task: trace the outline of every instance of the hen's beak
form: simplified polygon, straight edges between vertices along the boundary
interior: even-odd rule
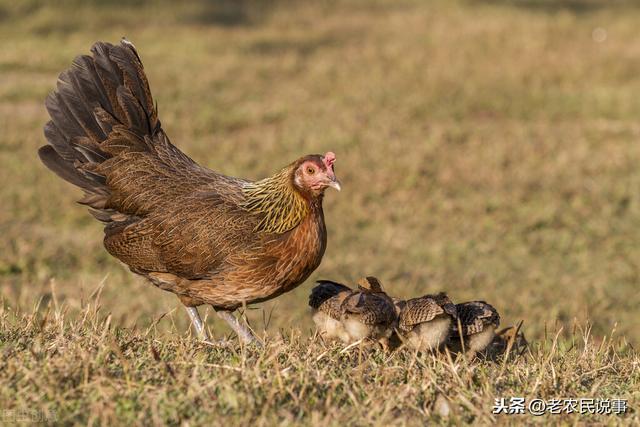
[[[341,191],[341,186],[338,180],[335,177],[329,181],[328,185],[333,188],[337,190],[337,191]]]

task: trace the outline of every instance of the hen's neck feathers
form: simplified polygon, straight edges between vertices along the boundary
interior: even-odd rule
[[[261,232],[281,234],[293,229],[311,212],[312,208],[321,204],[322,196],[307,198],[294,187],[293,178],[294,168],[290,166],[272,176],[261,180],[245,184],[243,190],[245,197],[242,207],[251,212],[263,214],[263,217],[253,230],[256,232]]]

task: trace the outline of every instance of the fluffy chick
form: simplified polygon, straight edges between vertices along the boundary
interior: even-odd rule
[[[452,325],[455,321],[457,315],[455,306],[444,292],[434,295],[427,295],[405,301],[400,300],[394,301],[398,312],[398,333],[405,343],[411,347],[420,351],[434,350],[439,348],[446,343],[450,335]]]
[[[499,314],[493,306],[483,301],[472,301],[456,305],[459,323],[454,322],[450,339],[450,348],[454,351],[462,351],[464,343],[464,348],[471,357],[485,349],[492,341],[495,336],[495,332],[500,323],[500,319]],[[461,341],[462,336],[463,344]]]
[[[337,338],[345,342],[349,342],[350,338],[345,328],[340,319],[343,313],[341,306],[344,300],[353,292],[351,288],[335,282],[326,280],[320,280],[312,290],[309,299],[309,304],[313,312],[313,320],[320,333],[327,338]]]
[[[337,338],[346,343],[350,343],[366,339],[380,342],[383,347],[388,347],[387,340],[392,333],[397,319],[395,308],[391,299],[384,291],[378,279],[370,276],[358,281],[358,288],[354,290],[342,284],[326,280],[317,281],[318,285],[312,289],[309,299],[309,303],[313,311],[313,320],[321,334],[329,338]]]
[[[388,340],[392,333],[397,319],[395,308],[392,300],[384,291],[381,284],[377,278],[371,276],[358,280],[358,289],[354,291],[345,298],[341,305],[342,314],[341,320],[351,342],[366,339],[380,342],[383,348],[388,348]]]

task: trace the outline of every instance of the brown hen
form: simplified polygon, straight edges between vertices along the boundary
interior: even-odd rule
[[[205,340],[208,336],[195,307],[208,303],[227,321],[243,340],[252,341],[253,335],[230,312],[241,306],[274,298],[302,283],[320,264],[326,245],[326,232],[322,204],[324,190],[328,187],[340,188],[333,169],[335,154],[309,155],[298,159],[270,177],[255,182],[226,176],[198,165],[172,144],[162,129],[140,58],[131,42],[124,40],[118,45],[98,42],[91,49],[93,55],[78,56],[71,67],[59,76],[57,87],[45,101],[51,119],[43,129],[48,143],[39,149],[39,156],[46,166],[62,178],[84,190],[85,196],[78,202],[88,206],[91,213],[105,224],[104,244],[109,253],[160,288],[175,293],[186,307],[196,329]]]

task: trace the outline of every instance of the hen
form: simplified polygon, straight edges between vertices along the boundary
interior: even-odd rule
[[[291,163],[270,177],[254,182],[226,176],[198,165],[170,142],[161,126],[141,60],[132,44],[123,39],[119,45],[97,42],[91,49],[93,55],[78,56],[71,67],[59,76],[56,90],[51,93],[45,103],[51,119],[43,128],[48,144],[38,150],[44,164],[63,179],[81,188],[85,194],[79,203],[87,205],[93,216],[104,223],[104,245],[109,253],[162,289],[175,293],[186,308],[196,329],[203,339],[209,338],[195,307],[210,304],[244,341],[253,341],[252,333],[231,312],[241,306],[274,298],[298,286],[318,267],[324,254],[327,240],[322,205],[324,190],[329,187],[341,190],[333,169],[334,153],[305,156]]]

